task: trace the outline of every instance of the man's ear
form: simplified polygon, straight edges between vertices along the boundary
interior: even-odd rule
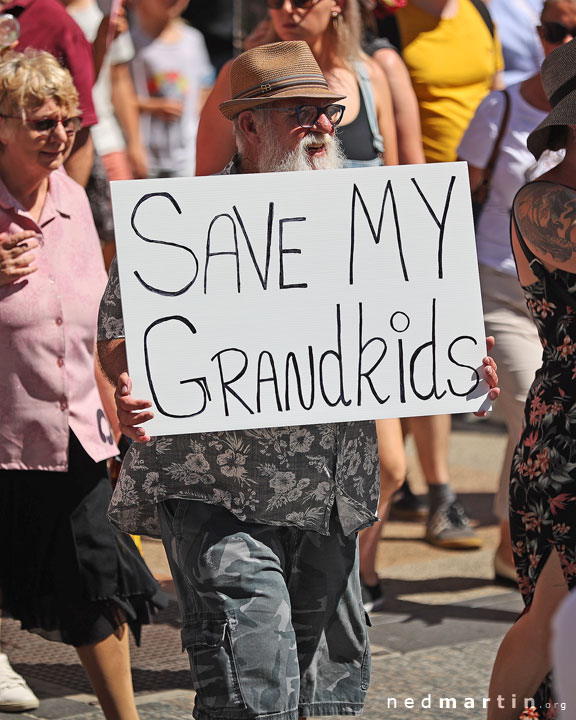
[[[237,117],[238,128],[243,135],[247,142],[253,145],[259,145],[261,142],[261,138],[255,122],[254,114],[249,109],[240,113]]]

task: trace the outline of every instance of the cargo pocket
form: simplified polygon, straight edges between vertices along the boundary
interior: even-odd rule
[[[239,680],[234,654],[233,630],[236,626],[236,620],[233,616],[219,615],[204,615],[185,622],[182,631],[182,645],[189,655],[193,687],[197,694],[197,701],[201,707],[212,710],[233,709],[245,709],[245,704]]]

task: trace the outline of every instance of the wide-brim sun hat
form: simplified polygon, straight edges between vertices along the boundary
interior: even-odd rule
[[[289,41],[268,44],[253,48],[239,55],[231,65],[230,80],[232,99],[219,105],[221,113],[230,121],[242,111],[259,107],[284,98],[320,99],[328,104],[342,100],[345,96],[337,94],[331,91],[306,41]]]
[[[569,125],[576,125],[576,38],[552,51],[545,59],[542,66],[541,75],[543,85],[552,109],[545,119],[530,133],[527,143],[529,149],[537,159],[549,146],[551,135],[559,128]]]

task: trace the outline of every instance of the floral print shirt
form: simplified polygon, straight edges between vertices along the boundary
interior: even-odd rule
[[[192,499],[224,507],[244,521],[272,525],[287,525],[328,535],[330,515],[335,505],[344,532],[348,534],[375,522],[379,490],[379,466],[375,425],[372,420],[337,424],[297,426],[155,437],[145,444],[134,443],[127,452],[109,510],[110,519],[126,532],[160,536],[156,510],[157,503],[172,498]],[[125,337],[117,265],[114,259],[107,287],[100,306],[98,340],[104,341]],[[224,172],[234,172],[235,166],[231,163]]]

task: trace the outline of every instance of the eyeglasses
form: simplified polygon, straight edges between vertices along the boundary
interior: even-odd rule
[[[316,3],[319,0],[291,0],[292,5],[297,8],[304,8],[309,7]],[[279,10],[283,7],[285,0],[266,0],[266,4],[269,9]]]
[[[550,43],[557,44],[563,43],[566,37],[569,36],[576,37],[576,27],[570,28],[567,27],[561,23],[553,22],[545,22],[543,21],[539,27],[543,38]]]
[[[296,114],[297,120],[299,126],[306,129],[314,126],[322,115],[325,115],[333,127],[337,126],[341,121],[346,106],[336,104],[330,104],[324,107],[320,107],[313,105],[301,105],[290,108],[268,107],[260,107],[255,109],[262,110],[276,111]]]
[[[20,120],[24,124],[30,129],[44,136],[49,136],[57,127],[61,123],[67,135],[72,135],[80,129],[82,124],[82,117],[78,116],[66,118],[55,118],[29,119],[18,116],[13,116],[0,113],[0,117]]]

